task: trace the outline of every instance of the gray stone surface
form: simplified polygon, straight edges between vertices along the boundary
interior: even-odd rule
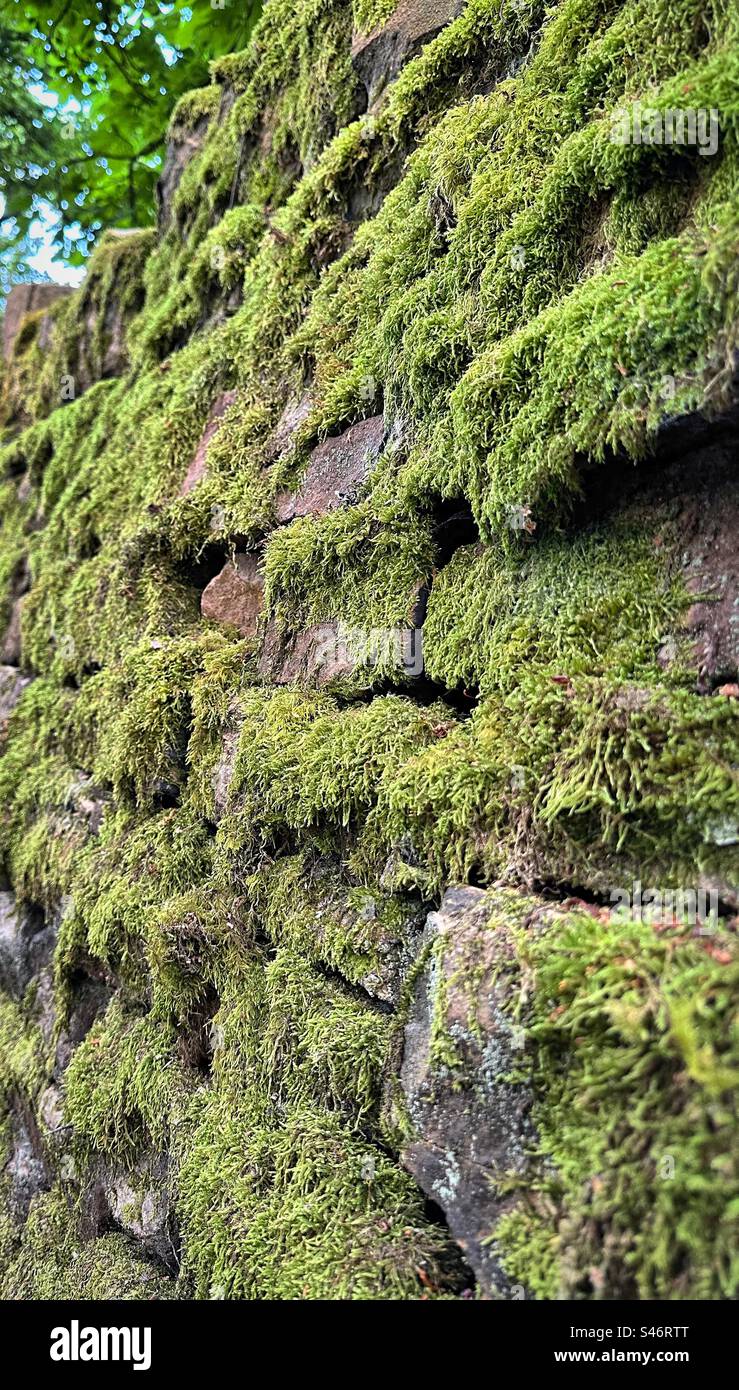
[[[30,677],[22,675],[14,665],[0,665],[0,729],[13,712],[24,690],[30,684]]]
[[[11,1112],[10,1155],[5,1167],[5,1174],[10,1179],[9,1200],[10,1215],[20,1226],[27,1218],[31,1203],[36,1195],[48,1188],[48,1174],[35,1127],[29,1116],[14,1108]]]
[[[167,1164],[163,1157],[150,1153],[143,1156],[132,1169],[117,1170],[108,1174],[103,1181],[104,1196],[111,1216],[118,1226],[138,1241],[145,1250],[170,1266],[175,1255]]]
[[[16,998],[21,998],[32,978],[43,966],[51,953],[55,936],[54,924],[47,924],[39,911],[18,903],[13,892],[1,891],[0,896],[0,987]]]
[[[511,1199],[496,1194],[494,1182],[510,1173],[525,1174],[529,1163],[527,1151],[535,1135],[528,1117],[532,1096],[526,1086],[506,1079],[521,1057],[521,1038],[502,1008],[516,973],[512,934],[507,924],[505,898],[496,893],[466,887],[448,889],[437,912],[429,914],[424,933],[425,964],[416,980],[405,1032],[400,1082],[412,1133],[402,1152],[402,1160],[424,1190],[443,1210],[453,1236],[475,1274],[482,1293],[491,1297],[509,1292],[508,1282],[487,1241]]]
[[[405,64],[464,8],[464,0],[401,0],[385,23],[364,34],[355,31],[351,50],[354,67],[366,90],[368,106],[370,111],[381,96],[388,83],[392,81]]]

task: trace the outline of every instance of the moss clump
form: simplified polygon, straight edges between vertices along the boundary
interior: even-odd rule
[[[17,337],[3,383],[3,397],[0,406],[0,425],[11,423],[19,417],[24,422],[33,421],[72,400],[101,378],[120,374],[126,366],[126,334],[129,323],[143,306],[143,268],[155,244],[153,228],[134,232],[108,232],[102,236],[91,258],[82,289],[27,317]]]
[[[732,1018],[737,965],[736,932],[715,927],[697,935],[692,929],[602,913],[599,918],[584,913],[556,919],[545,934],[519,935],[520,963],[532,985],[529,1004],[518,1021],[526,1025],[542,1171],[533,1189],[497,1227],[494,1239],[510,1276],[543,1297],[732,1298],[737,1290],[736,1246],[737,1180],[732,1096],[739,1072]]]
[[[512,868],[526,881],[586,883],[597,893],[638,877],[693,884],[703,874],[714,877],[730,891],[736,875],[736,845],[716,829],[724,814],[729,825],[737,820],[736,717],[728,703],[681,692],[656,691],[594,679],[554,682],[551,676],[525,676],[507,698],[489,697],[465,724],[452,729],[442,741],[407,759],[380,786],[377,804],[368,817],[361,849],[369,864],[380,864],[396,840],[409,835],[416,857],[427,866],[426,891],[451,878],[465,879],[474,871],[492,879]]]
[[[118,1232],[84,1240],[79,1233],[77,1213],[61,1187],[57,1186],[35,1198],[21,1235],[6,1225],[8,1248],[3,1262],[0,1283],[3,1298],[15,1300],[48,1300],[93,1301],[113,1299],[168,1299],[174,1296],[174,1282],[166,1277],[156,1263],[145,1259],[132,1240]]]
[[[15,1091],[35,1097],[44,1079],[45,1073],[45,1051],[42,1037],[28,1010],[3,994],[0,998],[0,1094],[5,1105]]]
[[[209,1097],[183,1172],[187,1267],[198,1297],[278,1299],[384,1299],[420,1297],[443,1277],[438,1264],[443,1242],[426,1225],[414,1185],[383,1153],[347,1131],[338,1118],[308,1109],[289,1112],[279,1130],[255,1129],[248,1111],[220,1110],[217,1097]]]
[[[666,679],[657,657],[669,633],[685,643],[679,624],[689,601],[681,581],[669,572],[666,528],[664,544],[658,532],[659,516],[643,519],[627,511],[615,514],[607,524],[546,537],[523,553],[511,555],[499,544],[461,548],[434,581],[424,631],[424,665],[429,676],[449,687],[460,685],[508,694],[525,673],[542,673],[574,679],[582,675],[658,683]],[[682,666],[686,686],[694,679],[686,652]],[[671,677],[677,683],[681,666],[673,662]]]
[[[363,986],[381,997],[394,996],[404,969],[410,962],[424,916],[422,904],[405,896],[364,886],[347,876],[336,862],[305,851],[265,865],[247,882],[248,894],[273,941],[332,968],[351,984]]]
[[[162,1143],[175,1108],[188,1082],[176,1057],[174,1035],[153,1018],[127,1014],[120,1000],[112,1001],[104,1017],[75,1052],[65,1078],[66,1112],[80,1145],[96,1152],[128,1158],[145,1142]]]
[[[219,827],[218,845],[231,850],[266,848],[287,831],[338,834],[357,828],[371,808],[382,782],[420,746],[428,746],[445,733],[449,724],[440,722],[448,712],[445,707],[420,707],[404,697],[389,696],[373,700],[369,705],[341,708],[331,696],[305,691],[249,691],[240,701],[243,716],[233,776],[229,790],[232,813]]]

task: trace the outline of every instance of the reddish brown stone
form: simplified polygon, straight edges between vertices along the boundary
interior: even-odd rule
[[[736,539],[739,532],[739,502],[735,481],[735,447],[716,444],[695,452],[674,471],[682,478],[689,467],[690,476],[684,480],[682,496],[678,491],[675,503],[677,545],[686,586],[697,598],[685,615],[684,624],[692,639],[699,676],[699,689],[706,692],[718,685],[735,681],[739,667],[739,552]]]
[[[260,675],[277,685],[305,682],[324,686],[335,680],[351,676],[357,664],[341,635],[338,622],[328,622],[315,625],[298,634],[282,634],[273,619],[267,625],[259,666]]]
[[[206,425],[192,460],[180,488],[180,496],[187,496],[207,474],[207,453],[212,440],[219,428],[224,414],[236,398],[237,393],[234,389],[222,393],[217,397],[211,408]]]
[[[296,494],[282,494],[277,500],[275,509],[277,521],[283,523],[300,516],[324,514],[352,501],[369,477],[381,449],[384,436],[384,420],[381,414],[356,423],[338,436],[328,438],[315,448],[310,456],[306,472]]]
[[[203,617],[235,626],[244,638],[256,636],[263,605],[264,581],[259,569],[257,557],[252,554],[242,553],[234,556],[204,589],[201,599],[201,612]]]

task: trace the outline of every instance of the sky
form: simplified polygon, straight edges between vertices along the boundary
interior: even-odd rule
[[[37,243],[37,249],[34,254],[28,257],[28,265],[36,274],[47,276],[53,281],[61,285],[79,286],[84,278],[86,272],[84,267],[69,267],[59,257],[59,247],[53,245],[53,229],[56,219],[50,207],[46,203],[39,206],[39,216],[31,225],[31,235]]]
[[[59,257],[59,246],[55,249],[53,243],[56,218],[50,206],[45,203],[40,203],[36,220],[31,225],[31,235],[36,245],[35,253],[28,257],[28,265],[35,274],[49,278],[54,282],[62,285],[79,286],[85,275],[85,267],[68,267]],[[29,88],[32,93],[44,106],[55,108],[58,104],[58,98],[38,84]],[[64,109],[79,110],[79,104],[72,99]],[[0,222],[2,219],[6,200],[0,194]]]
[[[85,277],[85,267],[71,267],[64,262],[62,246],[54,245],[54,230],[56,218],[50,205],[40,202],[37,209],[38,215],[30,227],[31,239],[34,244],[33,254],[27,256],[27,264],[35,276],[47,277],[54,282],[63,285],[78,286]],[[76,99],[71,98],[60,108],[58,95],[47,90],[39,83],[29,89],[42,105],[56,109],[58,113],[73,115],[82,109]],[[141,17],[141,6],[135,2],[126,13],[125,8],[120,11],[119,22],[128,24],[134,31],[139,23],[151,29],[155,23],[152,17]],[[168,66],[177,61],[177,51],[157,35],[157,40]],[[185,20],[191,16],[190,6],[183,6],[181,12]],[[3,216],[5,201],[0,193],[0,223]],[[74,239],[75,228],[67,226],[65,235]]]

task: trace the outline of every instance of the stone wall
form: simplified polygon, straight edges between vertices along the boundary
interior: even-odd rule
[[[174,111],[155,229],[103,239],[81,291],[16,323],[17,290],[8,311],[0,491],[0,1294],[12,1298],[711,1298],[736,1296],[737,870],[739,866],[739,572],[736,564],[738,24],[721,5],[638,3],[382,0],[269,0],[249,50],[215,63],[212,83]],[[721,112],[718,149],[612,138],[625,102],[672,110],[687,91],[694,107]]]

